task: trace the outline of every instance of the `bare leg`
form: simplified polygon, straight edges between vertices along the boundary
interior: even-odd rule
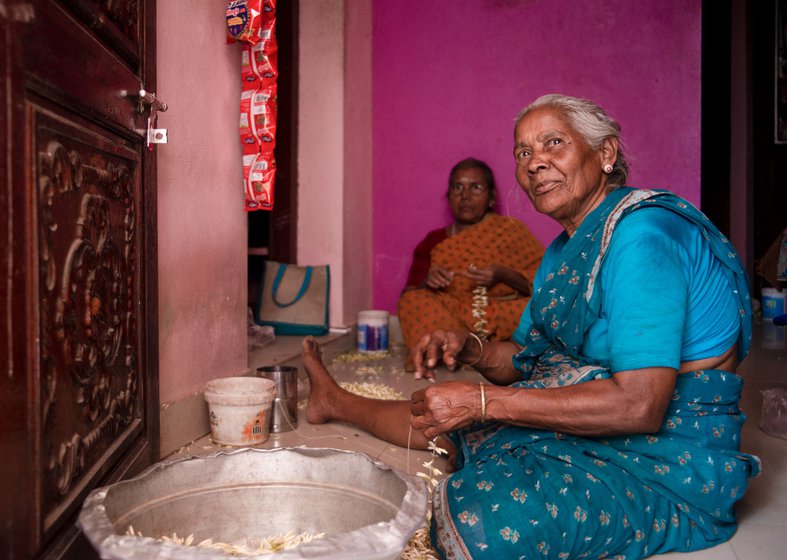
[[[354,394],[341,388],[332,377],[323,364],[319,347],[313,337],[306,337],[302,344],[302,352],[303,364],[310,381],[310,391],[307,403],[307,420],[315,425],[334,421],[343,421],[362,429],[381,439],[402,447],[407,447],[409,438],[410,449],[426,450],[428,441],[420,430],[410,429],[410,401],[398,401],[373,399]],[[440,438],[439,444],[444,448],[447,443],[446,438]]]

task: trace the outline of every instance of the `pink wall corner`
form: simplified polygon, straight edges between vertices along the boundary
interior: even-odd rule
[[[238,133],[240,86],[240,50],[238,45],[227,45],[224,6],[214,2],[212,9],[185,9],[177,2],[159,2],[157,9],[158,96],[169,105],[168,111],[159,115],[158,126],[168,128],[169,144],[158,146],[158,209],[160,398],[162,403],[170,403],[200,391],[209,379],[241,374],[247,370],[246,280],[247,217],[243,209],[241,150]]]
[[[443,3],[421,2],[411,9],[383,0],[375,0],[373,18],[373,57],[374,307],[393,311],[405,280],[414,246],[428,231],[451,221],[444,196],[450,166],[470,155],[488,161],[500,186],[500,212],[523,220],[546,246],[561,229],[549,218],[536,214],[514,181],[512,151],[513,119],[523,106],[544,93],[558,92],[591,99],[605,108],[622,125],[622,133],[632,170],[629,183],[634,186],[668,188],[698,204],[700,197],[700,94],[701,0],[678,2],[653,2],[649,0],[587,0],[583,2],[484,2],[456,0],[448,11]]]
[[[329,265],[331,274],[330,301],[330,325],[340,325],[344,316],[345,296],[343,291],[345,280],[344,228],[345,184],[344,151],[345,119],[343,109],[345,98],[345,16],[343,0],[321,0],[301,3],[299,9],[299,28],[298,62],[299,74],[298,123],[298,207],[297,260],[300,265]]]
[[[300,3],[298,153],[298,260],[300,264],[329,264],[331,268],[330,326],[349,326],[355,321],[358,310],[368,308],[372,301],[372,106],[371,3],[343,0],[314,0]]]
[[[372,7],[370,3],[347,1],[345,5],[345,41],[344,136],[344,214],[345,218],[343,239],[344,269],[344,287],[342,292],[345,296],[341,325],[352,325],[356,320],[358,310],[371,308],[372,299],[372,66]]]

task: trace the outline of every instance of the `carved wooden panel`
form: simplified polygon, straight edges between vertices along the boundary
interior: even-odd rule
[[[142,85],[155,92],[155,0],[29,0],[7,3],[0,0],[1,73],[0,124],[3,130],[4,180],[0,196],[0,277],[0,361],[3,368],[0,383],[0,559],[89,560],[98,556],[75,524],[83,500],[92,489],[135,475],[158,459],[158,368],[156,216],[156,153],[145,149],[143,133],[147,115],[140,113],[133,93]]]
[[[140,213],[140,156],[121,140],[97,134],[64,119],[36,110],[34,114],[36,168],[40,335],[40,412],[42,467],[42,512],[46,531],[60,512],[71,504],[106,462],[108,456],[124,447],[125,442],[136,434],[144,410],[139,367],[142,346],[139,336],[140,302],[138,277]]]
[[[137,0],[101,0],[97,2],[100,12],[110,21],[130,40],[137,45],[139,41],[138,31],[139,27],[139,10],[140,6]]]
[[[143,2],[136,0],[61,0],[65,7],[87,28],[91,30],[103,41],[106,47],[114,51],[127,61],[132,68],[136,69],[139,65],[141,48],[143,40],[142,33],[142,22],[144,21]]]

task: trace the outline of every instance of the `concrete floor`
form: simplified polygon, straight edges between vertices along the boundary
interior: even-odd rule
[[[739,530],[731,540],[713,548],[687,554],[673,553],[651,557],[675,560],[782,560],[787,558],[787,440],[765,434],[759,427],[763,390],[775,387],[787,388],[787,328],[764,324],[755,327],[755,338],[751,352],[738,371],[746,381],[741,406],[749,418],[743,430],[742,450],[760,456],[763,464],[763,474],[752,481],[749,489],[737,508],[740,522]],[[311,425],[305,420],[305,411],[301,407],[296,430],[271,435],[270,439],[258,447],[269,448],[298,446],[323,447],[360,452],[410,474],[426,470],[420,465],[431,459],[431,453],[414,451],[391,445],[351,426],[338,423]],[[390,356],[372,361],[352,362],[336,361],[337,356],[354,350],[355,343],[352,334],[340,335],[333,334],[319,339],[323,350],[323,359],[337,381],[381,383],[398,391],[406,397],[429,382],[415,379],[402,370],[405,354],[402,345],[393,344]],[[299,368],[299,399],[304,400],[308,394],[308,383],[299,358],[301,337],[278,337],[274,343],[251,353],[249,367],[279,364],[293,365]],[[182,449],[172,456],[208,453],[220,449],[207,436]],[[480,377],[473,370],[461,370],[453,374],[454,378],[476,380]],[[443,461],[437,460],[437,466],[445,472]]]

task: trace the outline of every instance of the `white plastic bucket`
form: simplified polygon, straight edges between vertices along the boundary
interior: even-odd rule
[[[388,323],[389,315],[387,311],[373,310],[366,310],[358,312],[357,329],[357,343],[358,351],[363,352],[383,352],[388,350],[389,342],[389,328]]]
[[[272,403],[276,396],[275,382],[268,379],[253,377],[226,377],[207,382],[203,398],[208,402],[212,437],[215,443],[233,446],[249,446],[262,443],[269,439]]]
[[[773,288],[762,288],[761,298],[762,316],[764,318],[773,318],[780,315],[785,314],[785,300],[787,297],[787,290],[780,292]]]

